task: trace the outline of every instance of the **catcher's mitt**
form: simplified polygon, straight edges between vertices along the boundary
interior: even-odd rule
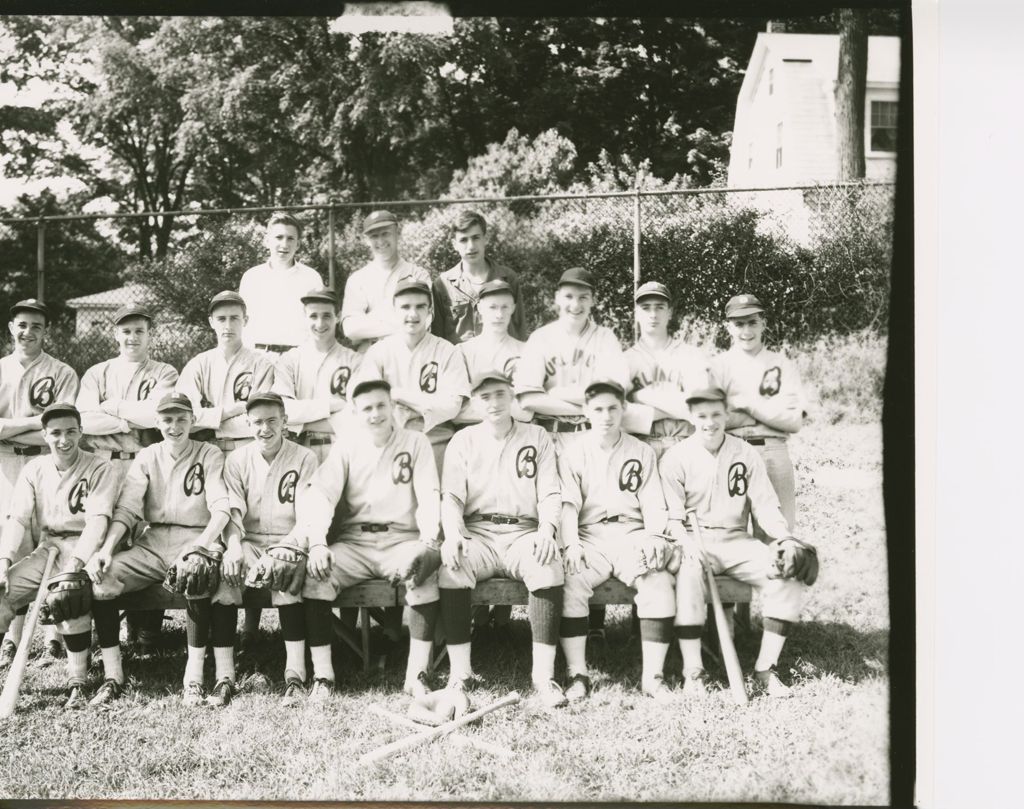
[[[42,624],[54,624],[88,615],[91,609],[92,595],[92,583],[88,574],[84,571],[60,573],[54,576],[47,583],[47,594],[40,608],[39,619]]]
[[[395,571],[391,577],[391,582],[395,585],[405,582],[414,587],[422,585],[432,574],[438,570],[441,564],[441,555],[439,550],[421,543],[420,547],[404,566]]]
[[[785,579],[794,578],[808,585],[814,584],[818,575],[819,564],[816,550],[814,546],[791,537],[771,543],[770,548],[773,552],[772,566],[768,574],[768,578],[781,578]]]
[[[249,572],[245,580],[245,586],[258,589],[267,588],[297,596],[301,592],[305,578],[307,554],[306,550],[287,544],[277,544],[269,547],[266,552]]]
[[[460,717],[471,709],[468,696],[463,691],[448,689],[428,693],[415,698],[410,705],[408,711],[409,717],[419,723],[434,726],[440,725]]]
[[[220,564],[221,554],[204,548],[193,548],[169,566],[163,584],[164,588],[173,593],[181,594],[188,598],[205,598],[211,596],[217,589],[219,582]]]

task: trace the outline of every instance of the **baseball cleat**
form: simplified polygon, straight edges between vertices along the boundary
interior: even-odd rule
[[[123,688],[121,684],[114,679],[108,678],[102,684],[89,702],[89,705],[95,707],[106,705],[115,701],[122,696]]]
[[[326,678],[315,678],[308,695],[308,700],[313,703],[323,703],[328,701],[334,693],[335,687],[334,681]]]
[[[675,697],[672,691],[665,682],[663,676],[659,674],[648,680],[642,682],[642,693],[650,697],[660,705],[669,705],[675,702]]]
[[[227,706],[231,701],[235,693],[235,685],[233,681],[227,678],[221,678],[215,685],[211,693],[206,700],[207,704],[215,708],[222,708]]]
[[[78,683],[70,684],[67,692],[68,696],[64,704],[64,709],[75,710],[79,710],[85,708],[88,703],[85,697],[83,684]]]
[[[65,657],[65,650],[62,642],[56,639],[50,639],[46,645],[46,653],[50,658],[59,659]]]
[[[432,692],[432,689],[429,684],[425,672],[420,671],[412,681],[407,680],[404,685],[403,689],[405,693],[413,697],[423,697]]]
[[[569,703],[574,702],[587,698],[590,694],[592,689],[590,680],[588,676],[583,674],[575,674],[569,679],[569,683],[564,692],[564,695]]]
[[[187,707],[197,707],[205,703],[206,694],[202,683],[196,682],[189,682],[184,684],[182,695],[182,703]]]
[[[288,670],[285,675],[285,686],[283,694],[283,699],[287,701],[299,701],[307,696],[303,681],[295,672]]]
[[[12,640],[4,640],[0,646],[0,671],[10,666],[13,661],[17,651],[17,646]]]
[[[753,674],[753,679],[754,683],[762,693],[770,697],[777,698],[783,698],[791,696],[791,689],[781,682],[777,674],[776,666],[772,665],[768,670],[762,671],[755,670]]]
[[[684,671],[684,685],[682,691],[684,697],[701,699],[707,696],[710,691],[710,684],[707,673],[703,668]]]
[[[563,707],[569,703],[560,685],[553,680],[547,680],[540,683],[535,683],[534,686],[537,697],[545,709],[551,709]]]

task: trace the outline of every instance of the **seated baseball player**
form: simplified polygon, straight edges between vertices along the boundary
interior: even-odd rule
[[[90,704],[103,704],[121,697],[124,679],[118,633],[118,612],[111,599],[161,582],[187,599],[186,621],[187,659],[183,681],[183,703],[192,707],[204,703],[203,666],[209,639],[211,593],[216,589],[221,551],[220,536],[230,518],[229,500],[223,479],[224,454],[212,444],[191,440],[189,435],[195,421],[190,398],[179,393],[165,396],[157,405],[157,424],[164,440],[140,450],[128,472],[114,510],[111,525],[95,555],[87,547],[75,552],[82,558],[88,558],[86,569],[94,583],[92,612],[103,661],[105,681]],[[216,658],[216,681],[233,680],[233,659],[222,654]],[[118,550],[119,545],[141,519],[150,525],[130,548]]]
[[[673,574],[666,569],[673,554],[670,542],[665,537],[667,514],[654,452],[650,447],[621,429],[626,391],[617,381],[591,381],[585,391],[585,414],[592,428],[581,439],[564,447],[558,458],[563,504],[561,525],[565,568],[564,605],[560,631],[562,648],[566,657],[568,682],[565,694],[571,702],[588,696],[591,687],[586,662],[589,601],[596,587],[613,576],[636,590],[635,602],[639,617],[642,648],[642,691],[662,704],[673,699],[663,677],[664,664],[671,640],[675,600]]]
[[[93,547],[105,534],[121,479],[110,463],[80,448],[81,418],[75,406],[59,402],[46,408],[41,415],[43,438],[51,453],[33,459],[23,468],[16,483],[0,543],[0,631],[6,630],[18,608],[31,602],[40,586],[48,586],[46,607],[62,633],[67,650],[68,692],[65,708],[81,708],[87,703],[84,694],[88,672],[91,631],[90,605],[91,585],[88,576],[81,571],[85,563],[75,543]],[[15,555],[35,524],[42,540],[29,554],[14,562]],[[58,550],[48,583],[42,582],[47,558],[51,547]]]
[[[293,535],[296,496],[308,486],[318,464],[312,451],[285,439],[285,404],[276,393],[254,393],[246,405],[254,442],[229,453],[224,461],[224,478],[229,498],[231,519],[225,530],[220,584],[211,601],[211,638],[216,661],[224,658],[225,679],[219,678],[208,701],[217,708],[227,705],[235,693],[234,664],[226,665],[227,658],[233,659],[238,606],[242,604],[243,587],[268,587],[278,612],[285,646],[285,697],[303,697],[306,676],[304,619],[301,597],[306,561],[305,543]]]
[[[675,630],[683,657],[684,692],[700,695],[707,689],[700,642],[706,611],[701,561],[717,575],[723,573],[761,589],[764,633],[754,672],[754,684],[773,697],[788,695],[789,689],[778,677],[776,666],[787,635],[799,616],[807,586],[814,583],[818,570],[816,549],[792,536],[760,455],[745,440],[725,434],[727,415],[725,394],[717,388],[692,391],[687,398],[696,433],[667,451],[661,459],[660,470],[669,512],[671,532],[684,548],[683,560],[677,572]],[[682,522],[698,520],[704,542],[704,556]],[[772,541],[768,545],[750,535],[747,522],[753,515]]]
[[[321,702],[334,691],[335,677],[331,659],[331,605],[342,590],[369,579],[386,578],[406,586],[405,600],[411,611],[409,622],[410,644],[404,690],[417,697],[429,692],[425,674],[432,650],[438,610],[439,525],[440,513],[439,482],[428,439],[422,434],[395,426],[389,384],[382,379],[357,382],[351,396],[360,427],[344,442],[336,443],[299,503],[298,526],[308,541],[307,575],[303,589],[307,637],[312,660],[314,682],[308,698]],[[327,537],[337,506],[341,505],[338,535]]]
[[[452,682],[458,684],[472,679],[470,632],[471,589],[480,581],[498,575],[524,581],[529,591],[528,609],[533,637],[533,684],[543,704],[556,708],[567,703],[561,688],[553,679],[564,577],[555,533],[561,510],[561,493],[553,446],[544,428],[514,421],[511,414],[513,396],[510,379],[501,371],[486,371],[473,379],[472,400],[486,421],[458,432],[448,446],[443,473],[442,520],[445,538],[441,550],[443,565],[439,572],[441,611],[448,647]]]

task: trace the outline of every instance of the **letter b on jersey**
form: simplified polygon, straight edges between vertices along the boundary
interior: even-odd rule
[[[188,470],[185,476],[183,489],[185,494],[189,496],[198,495],[202,494],[205,490],[205,475],[203,467],[201,463],[194,463]]]
[[[68,495],[68,506],[70,514],[81,514],[84,510],[84,500],[88,493],[88,485],[86,479],[82,478],[75,483]]]
[[[635,494],[639,489],[642,483],[642,465],[640,461],[636,459],[630,459],[623,464],[620,470],[618,483],[620,491],[628,491]]]
[[[437,389],[438,363],[433,361],[422,365],[419,380],[419,384],[420,390],[426,393],[435,393]]]
[[[742,496],[746,495],[748,489],[747,468],[743,462],[735,462],[729,467],[727,480],[728,486],[728,491],[730,496]]]
[[[532,479],[536,477],[537,473],[537,448],[531,445],[528,445],[521,448],[518,452],[516,458],[516,470],[518,478],[527,478]]]
[[[295,493],[298,477],[298,471],[294,470],[290,470],[280,479],[277,494],[279,502],[283,504],[288,503],[294,504],[295,500]]]
[[[409,483],[412,479],[412,464],[410,452],[403,452],[397,454],[394,459],[392,466],[392,480],[396,485]]]

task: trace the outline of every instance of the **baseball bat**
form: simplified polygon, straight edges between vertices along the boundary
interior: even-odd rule
[[[10,718],[15,711],[21,685],[27,664],[31,643],[38,619],[39,610],[46,593],[46,585],[50,577],[58,551],[58,547],[50,547],[39,588],[26,616],[22,637],[0,696],[0,719]]]
[[[713,609],[722,656],[734,702],[738,705],[748,705],[748,696],[745,689],[742,671],[730,631],[730,627],[723,608],[714,573],[708,565],[702,565],[712,600]],[[705,555],[705,545],[695,510],[690,510],[687,515],[689,519],[702,554]]]
[[[456,733],[451,733],[450,738],[452,742],[462,747],[473,748],[495,756],[507,758],[513,756],[512,751],[474,738]],[[418,731],[425,729],[423,725],[405,716],[389,711],[378,705],[372,705],[369,710],[373,713],[408,728]]]
[[[504,697],[486,706],[439,726],[383,746],[362,756],[358,763],[362,765],[378,762],[427,743],[450,733],[457,729],[473,722],[487,714],[519,702],[521,695],[513,691]]]

